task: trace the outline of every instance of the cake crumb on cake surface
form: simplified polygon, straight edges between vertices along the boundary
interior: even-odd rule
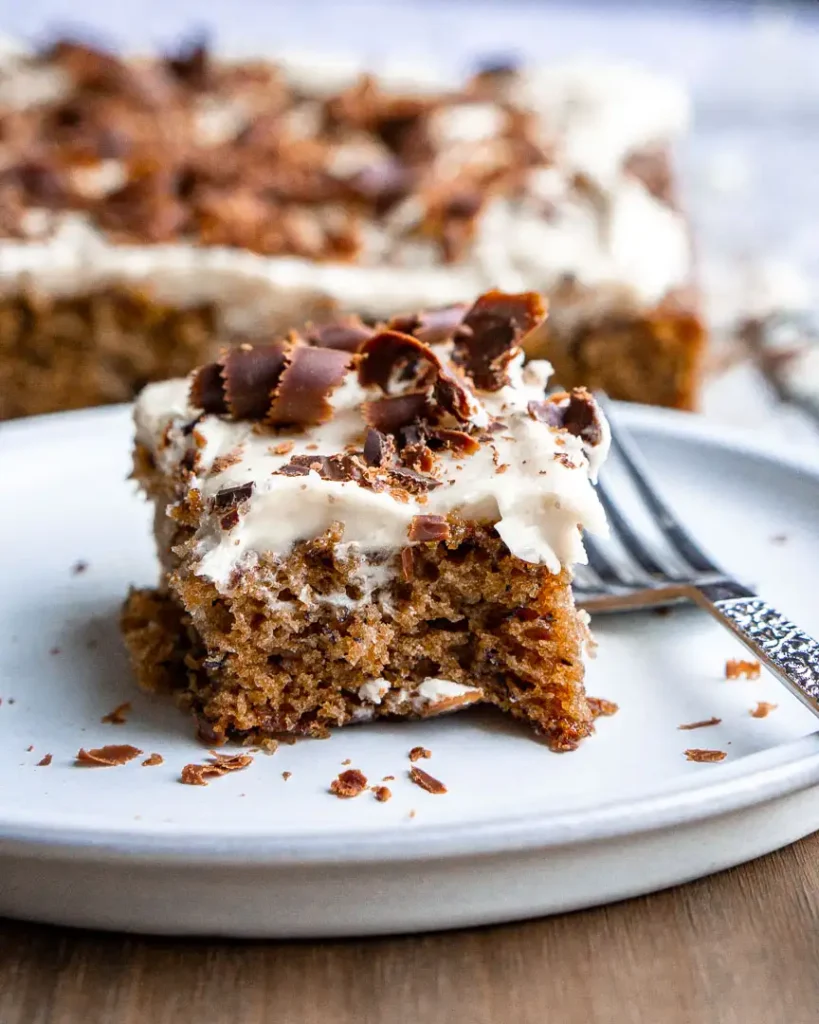
[[[162,571],[158,589],[132,591],[123,610],[123,628],[139,680],[149,690],[169,690],[195,717],[210,742],[300,734],[325,737],[331,727],[393,717],[428,718],[486,701],[531,724],[554,750],[570,750],[593,731],[593,718],[617,710],[611,702],[585,697],[582,656],[590,638],[585,618],[575,608],[571,590],[572,565],[584,557],[580,528],[601,532],[606,523],[592,483],[608,447],[608,425],[585,389],[546,395],[547,372],[522,371],[522,349],[528,335],[542,326],[546,305],[538,295],[489,292],[472,304],[418,313],[357,331],[357,351],[322,347],[296,333],[226,353],[185,380],[147,386],[136,405],[135,475],[156,506],[155,530]],[[510,469],[500,479],[492,470],[499,450]],[[572,464],[553,459],[558,446]]]

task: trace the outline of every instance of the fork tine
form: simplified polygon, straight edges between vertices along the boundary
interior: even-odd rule
[[[644,588],[652,582],[637,578],[628,579],[604,552],[602,547],[590,537],[586,535],[584,542],[589,564],[607,590]]]
[[[616,503],[609,491],[602,482],[598,482],[597,491],[613,533],[617,536],[623,547],[640,566],[646,572],[653,577],[652,583],[664,580],[680,581],[674,570],[661,566],[647,546],[639,537]]]
[[[650,483],[642,459],[625,430],[616,421],[617,417],[612,415],[611,402],[604,396],[596,396],[612,426],[612,444],[621,457],[632,479],[637,490],[654,516],[658,527],[679,556],[687,562],[693,573],[714,573],[722,575],[723,571],[708,558],[663,502]]]

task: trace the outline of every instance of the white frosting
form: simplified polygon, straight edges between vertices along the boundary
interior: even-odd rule
[[[412,699],[415,710],[423,709],[424,707],[453,699],[481,695],[481,689],[440,678],[430,678],[425,679],[415,690]]]
[[[33,231],[37,243],[12,241],[0,243],[0,291],[13,292],[30,284],[45,294],[65,295],[119,283],[149,289],[159,300],[187,306],[211,300],[222,310],[227,328],[253,331],[274,315],[297,323],[300,311],[324,300],[377,318],[408,308],[458,301],[493,287],[553,291],[567,276],[592,289],[609,284],[624,286],[636,302],[651,305],[690,279],[691,258],[685,220],[624,172],[623,161],[632,152],[654,143],[667,144],[683,129],[687,115],[685,95],[665,79],[631,68],[601,64],[570,64],[524,75],[511,84],[515,102],[538,113],[544,141],[555,149],[555,165],[533,171],[523,199],[496,198],[480,214],[476,241],[464,262],[442,266],[436,246],[411,234],[423,211],[414,197],[383,222],[364,225],[364,249],[358,265],[320,264],[294,257],[264,257],[233,249],[178,244],[149,246],[112,245],[77,214],[52,216]],[[504,142],[495,136],[506,115],[497,103],[476,102],[443,109],[432,118],[431,129],[441,147],[434,168],[436,176],[458,175],[465,164],[491,166],[504,159]],[[357,60],[318,60],[290,54],[280,61],[286,78],[308,97],[325,97],[354,82],[363,69]],[[0,103],[23,106],[54,98],[65,85],[12,56],[0,77]],[[243,120],[242,108],[204,100],[198,115],[204,143],[228,137]],[[391,65],[379,72],[379,81],[393,91],[438,91],[449,85],[441,76]],[[350,174],[374,161],[377,146],[350,140],[333,154],[338,169]],[[103,192],[117,186],[119,168],[112,162],[88,177],[86,188]],[[316,104],[309,98],[291,112],[308,136],[315,128]],[[581,172],[595,188],[577,190],[574,179]],[[57,233],[44,240],[45,227]]]
[[[336,521],[345,525],[341,556],[355,551],[365,556],[382,556],[408,545],[408,527],[415,515],[446,515],[456,511],[466,518],[493,523],[511,552],[523,560],[546,565],[552,572],[585,559],[580,530],[605,531],[605,518],[591,482],[609,446],[607,427],[601,443],[592,448],[566,431],[554,432],[527,414],[527,403],[542,397],[546,369],[529,366],[524,374],[520,360],[511,367],[512,383],[497,392],[480,395],[486,413],[508,425],[470,457],[444,452],[440,454],[440,485],[424,496],[399,501],[388,492],[366,489],[353,482],[323,480],[315,471],[306,476],[273,475],[295,455],[341,453],[348,444],[359,446],[366,427],[359,406],[367,396],[351,373],[333,396],[334,415],[330,421],[306,432],[281,435],[254,431],[254,424],[207,416],[197,423],[199,466],[190,486],[200,490],[206,507],[218,491],[254,482],[253,493],[234,529],[222,530],[219,514],[205,515],[196,534],[194,571],[227,592],[235,568],[255,563],[260,553],[288,554],[295,542],[320,536]],[[182,430],[197,412],[187,407],[188,380],[180,379],[146,387],[137,401],[135,412],[137,440],[153,451],[160,470],[171,475],[188,447],[196,442]],[[234,453],[239,457],[219,473],[210,472],[216,458]],[[285,439],[294,442],[287,454],[276,454],[273,446]],[[375,572],[368,583],[370,594],[385,582]]]

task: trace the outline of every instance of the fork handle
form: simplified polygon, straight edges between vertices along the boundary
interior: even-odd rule
[[[765,601],[738,584],[720,583],[696,588],[697,602],[731,630],[753,654],[765,664],[787,688],[815,713],[819,716],[819,643]]]

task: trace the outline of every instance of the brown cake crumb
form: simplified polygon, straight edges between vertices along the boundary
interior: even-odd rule
[[[60,654],[61,652],[61,648],[55,646],[55,647],[50,648],[49,653],[51,656],[55,656]]]
[[[78,575],[84,573],[88,568],[88,563],[83,560],[79,560],[71,567],[71,573],[74,575]]]
[[[413,820],[416,816],[416,812],[417,813],[415,809],[411,809],[409,812],[408,817]]]
[[[431,757],[431,751],[421,746],[416,746],[409,751],[409,760],[412,762],[416,762],[421,759],[427,759]]]
[[[426,791],[433,794],[443,794],[448,791],[445,785],[421,769],[414,767],[409,770],[411,781]]]
[[[721,724],[722,719],[717,717],[712,717],[707,719],[679,725],[677,730],[693,730],[701,728],[713,726]]]
[[[340,763],[344,766],[350,765],[352,763],[351,759],[347,758]]]
[[[611,716],[615,714],[619,711],[619,705],[611,701],[604,698],[594,697],[587,697],[587,702],[591,713],[594,718]]]
[[[390,781],[394,781],[395,777],[394,775],[388,775],[383,777],[382,781],[385,782]]]
[[[34,749],[34,745],[29,745],[26,749],[27,752],[32,752]]]
[[[124,702],[116,707],[115,709],[102,717],[100,722],[111,724],[125,724],[127,720],[126,716],[131,710],[132,706],[130,702]]]
[[[778,705],[777,704],[764,701],[761,701],[757,703],[756,707],[749,712],[752,717],[757,718],[765,718],[773,711],[777,709]]]
[[[156,753],[151,753],[149,757],[142,762],[142,766],[156,766],[160,765],[164,762],[164,758],[160,754]]]
[[[285,782],[289,780],[289,779],[292,775],[292,772],[288,771],[283,771],[282,773],[282,777]]]
[[[337,796],[344,799],[356,797],[367,788],[367,778],[357,769],[348,769],[347,771],[340,773],[336,779],[330,784],[330,792]]]
[[[726,752],[718,750],[692,748],[686,750],[684,753],[687,760],[700,763],[713,763],[723,761],[727,756]]]
[[[373,792],[376,799],[380,802],[385,802],[392,798],[392,791],[387,787],[382,785],[374,787]]]
[[[754,660],[732,659],[728,659],[725,665],[725,678],[732,680],[743,678],[751,680],[760,678],[761,667],[760,663]]]
[[[206,763],[198,764],[189,764],[183,767],[180,778],[183,784],[206,786],[209,778],[216,778],[234,771],[245,769],[253,762],[253,757],[245,754],[239,755],[226,755],[211,751],[212,756]]]
[[[47,753],[37,764],[36,766],[49,766],[52,762],[53,758],[51,753]]]
[[[288,454],[294,449],[294,442],[291,440],[286,440],[270,447],[271,454],[283,456]]]
[[[95,748],[88,750],[81,748],[76,755],[75,764],[79,766],[88,766],[92,767],[105,766],[117,766],[122,765],[142,754],[142,750],[127,744],[120,745],[106,745],[100,748]]]

